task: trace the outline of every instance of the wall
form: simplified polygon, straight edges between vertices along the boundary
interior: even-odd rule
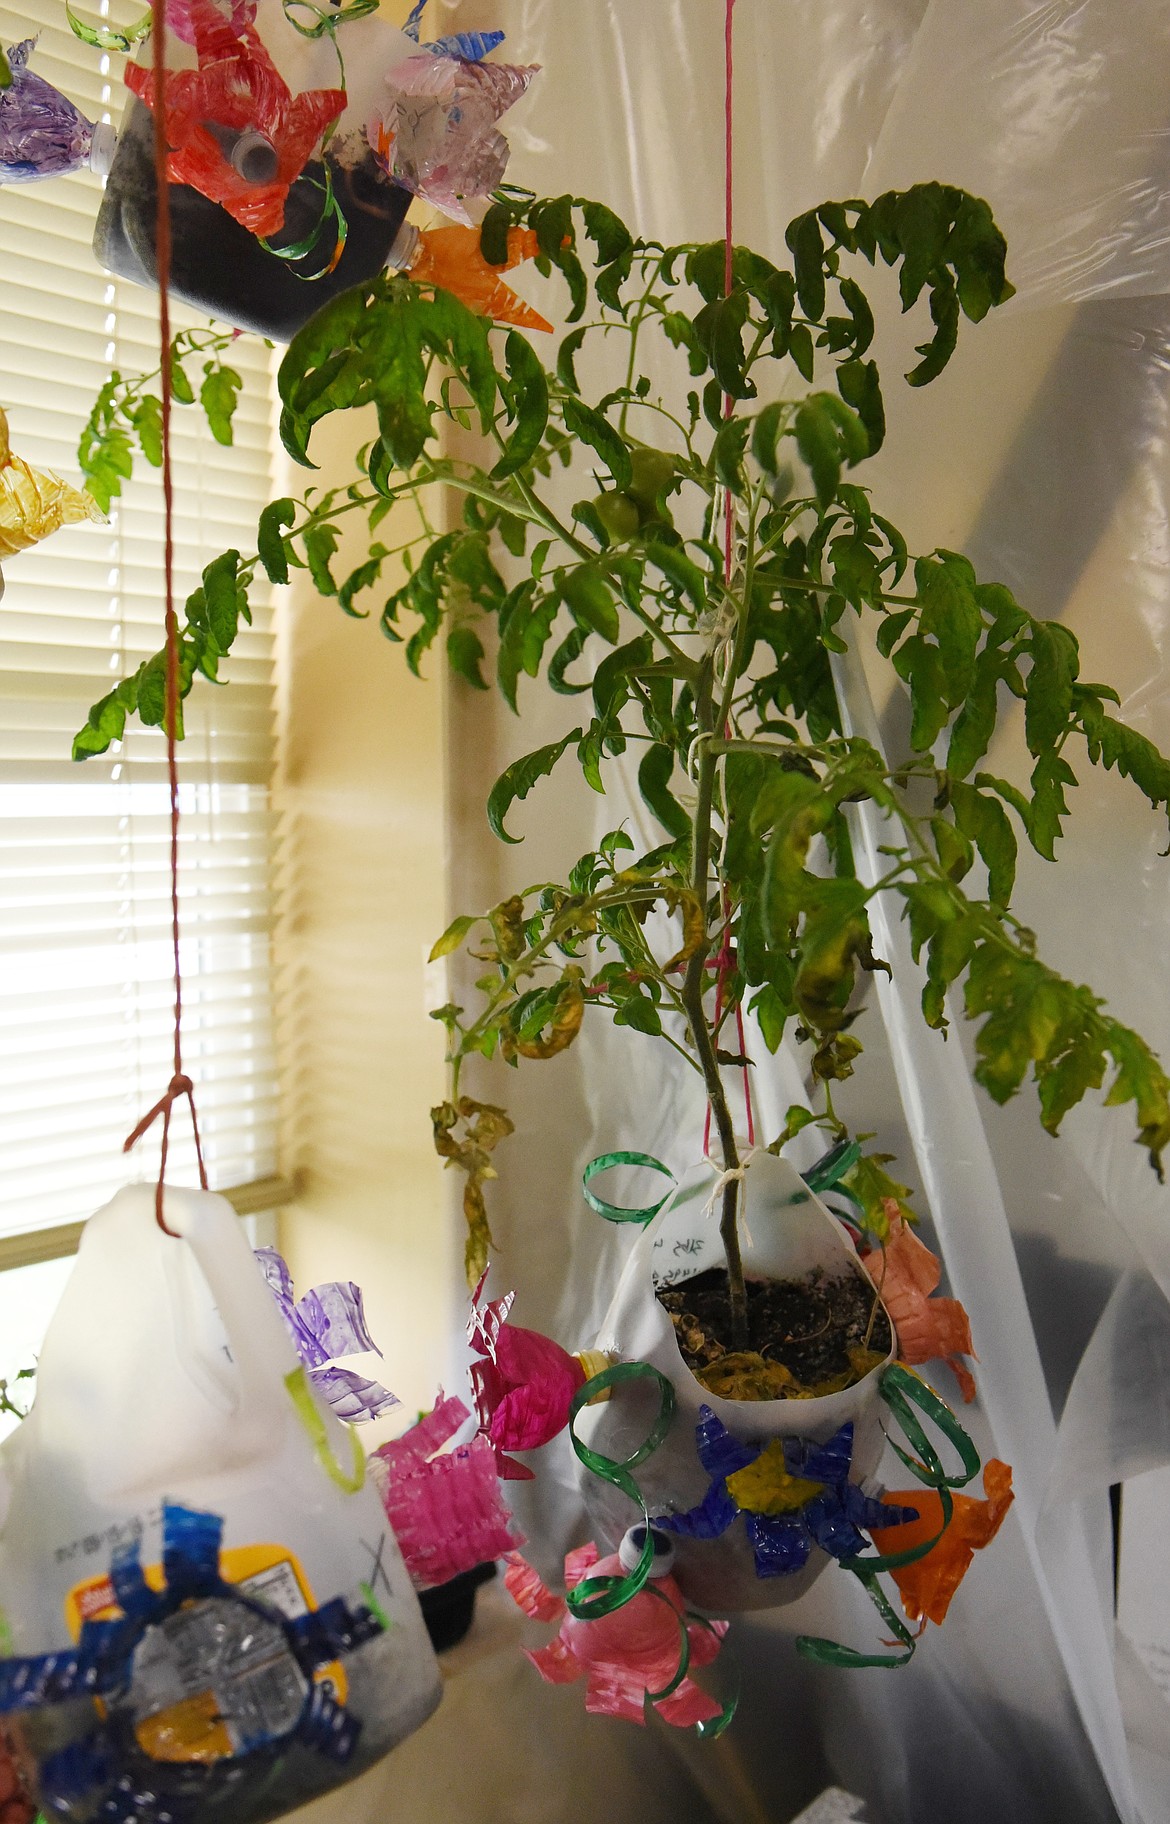
[[[282,1101],[282,1170],[296,1184],[296,1199],[282,1214],[280,1240],[300,1290],[322,1279],[352,1278],[363,1286],[372,1332],[389,1358],[384,1377],[411,1411],[431,1404],[441,1376],[453,1255],[442,1174],[430,1144],[429,1108],[443,1096],[442,1031],[425,1013],[425,955],[444,922],[444,801],[443,688],[438,660],[420,684],[378,626],[379,593],[370,620],[355,622],[317,594],[306,572],[295,572],[280,615],[276,808],[278,910],[275,957]],[[298,493],[311,481],[349,480],[351,455],[364,433],[326,423],[313,445],[323,476],[297,470],[286,485]],[[411,535],[411,515],[384,521],[380,535],[390,547]],[[344,543],[334,563],[341,577],[366,554]]]

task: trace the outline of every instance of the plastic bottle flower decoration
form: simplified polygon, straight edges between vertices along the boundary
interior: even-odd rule
[[[501,181],[508,162],[509,146],[497,127],[498,120],[525,92],[539,67],[477,63],[464,58],[421,53],[397,65],[386,77],[388,98],[368,123],[368,138],[375,155],[391,179],[461,223],[471,223],[468,202],[488,195]]]
[[[923,1557],[892,1571],[908,1619],[943,1623],[953,1596],[978,1551],[992,1542],[1014,1499],[1010,1466],[996,1459],[988,1459],[984,1467],[984,1498],[954,1493],[952,1520],[939,1540]],[[923,1544],[940,1533],[944,1523],[941,1498],[934,1489],[889,1493],[889,1501],[913,1500],[919,1517],[891,1531],[879,1527],[872,1532],[879,1553],[897,1553]]]
[[[650,1584],[620,1608],[593,1620],[572,1616],[563,1599],[550,1592],[523,1558],[513,1554],[505,1574],[505,1585],[520,1608],[535,1620],[560,1623],[559,1632],[544,1647],[524,1653],[548,1683],[570,1683],[586,1677],[586,1711],[644,1724],[647,1700],[666,1723],[684,1728],[714,1720],[722,1714],[722,1707],[687,1674],[678,1680],[685,1637],[688,1665],[697,1669],[715,1660],[729,1623],[688,1618],[684,1598],[669,1569],[674,1554],[657,1552]],[[641,1529],[634,1528],[633,1551],[602,1557],[593,1543],[567,1554],[564,1570],[566,1588],[571,1590],[589,1574],[622,1576],[627,1570],[626,1557],[636,1558],[642,1549]]]
[[[473,311],[498,323],[551,333],[554,326],[517,296],[503,281],[499,274],[535,257],[539,250],[536,231],[514,227],[508,233],[506,262],[498,266],[489,264],[482,255],[479,230],[459,224],[451,224],[421,232],[414,252],[407,265],[408,276],[416,283],[439,287],[452,293]]]
[[[283,225],[287,195],[328,128],[343,112],[347,96],[342,89],[308,90],[294,97],[273,63],[253,24],[241,13],[238,27],[225,18],[210,0],[186,0],[199,68],[167,72],[163,84],[171,182],[192,186],[259,238],[277,234]],[[153,71],[131,63],[126,70],[126,85],[153,110],[157,104]]]
[[[378,1447],[368,1461],[415,1589],[438,1585],[484,1562],[504,1556],[525,1543],[501,1499],[494,1450],[481,1435],[449,1451],[444,1448],[471,1414],[462,1401],[440,1395],[434,1410],[396,1440]]]
[[[593,1350],[572,1356],[547,1336],[506,1322],[515,1294],[511,1292],[497,1300],[480,1303],[485,1274],[474,1293],[467,1335],[476,1357],[470,1371],[481,1433],[491,1442],[501,1480],[532,1480],[534,1472],[505,1454],[509,1451],[534,1449],[550,1441],[567,1425],[573,1397],[589,1378],[608,1365],[609,1357]]]
[[[11,80],[0,88],[0,184],[22,183],[58,176],[93,163],[100,167],[112,150],[114,135],[112,127],[92,125],[71,101],[27,66],[37,40],[32,37],[10,47],[6,55]]]
[[[975,1399],[976,1389],[972,1373],[959,1358],[966,1354],[977,1360],[973,1350],[969,1317],[957,1299],[934,1296],[942,1274],[939,1260],[906,1223],[891,1198],[889,1234],[885,1247],[863,1254],[860,1261],[874,1283],[895,1326],[899,1358],[913,1366],[944,1357],[958,1380],[965,1403]]]
[[[103,515],[90,495],[68,485],[50,472],[38,470],[15,455],[11,449],[6,415],[0,407],[0,559],[10,557],[47,537],[63,526],[90,519],[99,521]],[[0,594],[4,587],[0,575]]]
[[[381,1354],[368,1331],[360,1288],[352,1282],[326,1282],[294,1301],[292,1279],[283,1257],[272,1248],[254,1250],[309,1379],[343,1422],[359,1423],[377,1418],[400,1404],[396,1396],[381,1384],[334,1365],[336,1358],[363,1353]]]
[[[839,1561],[857,1556],[867,1545],[861,1529],[898,1528],[920,1517],[917,1494],[914,1507],[896,1505],[868,1496],[849,1479],[853,1442],[853,1423],[846,1423],[824,1446],[799,1438],[773,1439],[764,1445],[742,1443],[729,1432],[710,1407],[702,1406],[696,1433],[697,1451],[712,1482],[701,1504],[684,1513],[656,1516],[654,1526],[699,1539],[720,1537],[742,1512],[758,1577],[790,1575],[802,1569],[815,1545]]]

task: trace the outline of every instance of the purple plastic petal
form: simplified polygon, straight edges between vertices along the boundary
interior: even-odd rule
[[[524,92],[537,72],[535,66],[479,63],[421,53],[400,63],[387,78],[390,98],[369,124],[369,138],[393,180],[458,220],[469,221],[465,202],[489,194],[502,180],[510,150],[495,124]]]
[[[795,1515],[770,1516],[751,1514],[746,1517],[746,1532],[753,1549],[756,1573],[760,1578],[793,1574],[803,1568],[810,1554],[812,1542],[802,1520]]]
[[[701,1504],[681,1514],[656,1515],[654,1525],[684,1536],[702,1539],[711,1539],[719,1536],[731,1526],[739,1511],[722,1480],[716,1480],[710,1487]]]
[[[290,1271],[283,1257],[276,1249],[264,1247],[254,1250],[255,1257],[260,1265],[266,1281],[279,1303],[287,1300],[291,1309],[293,1301],[293,1283]]]
[[[379,1383],[336,1367],[311,1368],[309,1377],[315,1389],[321,1393],[338,1418],[350,1423],[362,1423],[378,1417],[400,1404],[397,1396]]]
[[[10,48],[7,56],[13,77],[8,87],[0,91],[0,184],[29,182],[79,169],[88,162],[93,138],[93,126],[65,96],[26,66],[37,41],[29,38]]]
[[[367,1328],[361,1290],[354,1282],[327,1282],[313,1288],[298,1301],[296,1307],[297,1318],[322,1351],[321,1362],[344,1356],[369,1352],[380,1354]]]
[[[696,1443],[700,1461],[709,1475],[716,1478],[725,1478],[754,1463],[761,1453],[762,1446],[743,1444],[730,1433],[710,1407],[701,1404],[699,1423],[696,1428]]]

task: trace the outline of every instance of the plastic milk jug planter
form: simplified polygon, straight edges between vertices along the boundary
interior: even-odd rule
[[[41,1353],[34,1409],[0,1451],[0,1597],[7,1657],[0,1664],[0,1706],[49,1815],[179,1821],[211,1814],[237,1824],[270,1819],[362,1772],[420,1724],[440,1701],[439,1671],[402,1559],[353,1435],[311,1391],[234,1211],[222,1197],[167,1188],[163,1212],[176,1240],[155,1224],[153,1186],[127,1187],[92,1218]]]
[[[655,1297],[655,1285],[677,1283],[724,1262],[716,1215],[703,1213],[717,1176],[706,1160],[684,1177],[654,1220],[638,1235],[597,1342],[622,1360],[647,1362],[668,1379],[675,1392],[674,1418],[666,1438],[633,1473],[651,1517],[684,1513],[702,1502],[712,1481],[695,1448],[701,1408],[709,1408],[736,1439],[755,1445],[779,1438],[826,1444],[849,1422],[854,1427],[850,1479],[859,1485],[875,1473],[884,1447],[879,1386],[882,1363],[844,1391],[809,1399],[731,1400],[715,1396],[696,1379],[681,1356],[670,1316]],[[745,1164],[743,1258],[748,1278],[797,1279],[818,1268],[830,1279],[863,1271],[842,1227],[786,1159],[757,1151]],[[802,1571],[760,1578],[742,1520],[715,1539],[677,1536],[674,1575],[688,1602],[715,1614],[786,1605],[806,1592],[830,1559],[815,1545]],[[587,1408],[576,1418],[576,1434],[592,1449],[620,1461],[630,1456],[646,1438],[653,1420],[654,1397],[644,1381],[614,1385],[608,1403]],[[634,1517],[628,1500],[605,1481],[587,1473],[582,1481],[585,1498],[598,1533],[615,1549]]]
[[[386,264],[413,197],[379,168],[365,133],[369,115],[385,92],[385,73],[418,50],[410,38],[375,13],[335,24],[345,69],[345,104],[323,152],[313,157],[289,186],[282,227],[278,208],[270,244],[286,256],[274,256],[248,226],[189,184],[170,185],[173,241],[170,286],[173,294],[216,318],[285,342],[332,296],[376,275]],[[130,96],[95,230],[94,251],[105,268],[150,287],[156,282],[155,232],[156,212],[152,115],[143,101]],[[296,29],[277,0],[259,0],[254,26],[264,50],[293,97],[339,90],[339,61],[329,31],[311,38]],[[272,174],[273,149],[261,115],[231,135],[223,150],[246,183],[254,175],[258,191]],[[349,230],[339,261],[330,268],[335,242],[334,223],[325,216],[325,168]],[[194,67],[197,53],[174,33],[168,36],[168,64],[175,69]],[[139,56],[149,65],[149,46]]]

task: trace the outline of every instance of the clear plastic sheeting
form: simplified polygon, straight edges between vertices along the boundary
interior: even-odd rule
[[[914,973],[902,965],[860,1018],[868,1058],[846,1101],[852,1126],[875,1131],[922,1192],[950,1285],[972,1313],[981,1401],[963,1414],[983,1452],[1012,1460],[1020,1496],[993,1548],[976,1559],[942,1631],[931,1630],[905,1672],[852,1674],[809,1666],[793,1652],[797,1632],[871,1642],[873,1615],[846,1579],[825,1578],[791,1609],[736,1622],[727,1650],[740,1660],[745,1695],[733,1730],[716,1745],[675,1743],[718,1816],[739,1816],[711,1773],[725,1755],[769,1819],[790,1818],[831,1780],[860,1796],[876,1823],[1163,1824],[1170,1706],[1125,1638],[1114,1648],[1108,1487],[1170,1461],[1166,1401],[1170,1204],[1117,1111],[1083,1109],[1055,1142],[1039,1129],[1031,1090],[1000,1110],[973,1084],[961,1033],[944,1041],[913,1026]],[[816,202],[939,177],[985,194],[1005,229],[1018,298],[992,321],[964,328],[952,368],[922,393],[897,385],[897,361],[909,344],[890,293],[879,336],[890,425],[887,447],[863,477],[917,550],[966,550],[984,579],[1006,582],[1035,614],[1064,621],[1082,641],[1084,675],[1117,683],[1125,721],[1170,745],[1170,468],[1166,443],[1170,329],[1170,16],[1158,0],[1052,0],[739,0],[736,9],[735,238],[781,258],[787,220]],[[662,241],[711,238],[722,232],[722,7],[712,0],[598,0],[576,8],[539,0],[449,5],[461,28],[499,22],[511,57],[545,70],[514,116],[512,177],[544,192],[596,195]],[[515,1317],[577,1348],[593,1342],[632,1242],[586,1210],[579,1174],[592,1155],[626,1146],[657,1154],[681,1174],[702,1152],[702,1095],[658,1045],[596,1019],[561,1058],[477,1082],[518,1119],[491,1205],[502,1270],[519,1289]],[[1170,928],[1170,868],[1163,834],[1131,786],[1087,776],[1056,869],[1022,857],[1017,908],[1052,963],[1093,987],[1169,1056],[1170,1018],[1164,959]],[[601,800],[564,774],[515,809],[521,866],[491,838],[481,811],[487,783],[512,757],[564,732],[565,706],[527,685],[521,725],[497,702],[459,687],[451,728],[451,910],[490,905],[524,879],[552,878],[622,818],[652,841],[633,781],[617,778]],[[516,1497],[542,1574],[554,1578],[565,1549],[587,1535],[576,1465],[564,1438],[541,1453],[538,1480]],[[757,1116],[767,1138],[801,1090],[799,1052],[770,1061],[759,1048]],[[528,1794],[534,1824],[569,1824],[572,1798]],[[905,709],[897,697],[875,705],[883,742],[898,752]],[[1010,718],[986,764],[1009,771],[1023,730]],[[846,682],[856,713],[868,715],[863,656],[852,657]],[[877,949],[904,964],[898,931],[880,933]],[[530,297],[551,316],[554,291]]]

